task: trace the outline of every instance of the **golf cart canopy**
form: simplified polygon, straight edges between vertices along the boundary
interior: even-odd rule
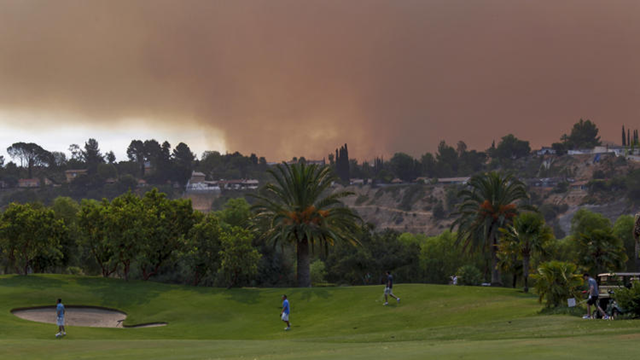
[[[636,272],[619,272],[617,273],[604,273],[598,274],[598,277],[607,276],[636,276],[640,277],[640,273]]]

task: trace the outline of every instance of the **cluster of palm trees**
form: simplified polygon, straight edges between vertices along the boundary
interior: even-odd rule
[[[310,274],[310,253],[317,248],[325,250],[336,242],[358,243],[357,232],[362,221],[358,215],[341,203],[341,199],[353,194],[345,191],[331,192],[330,188],[338,179],[330,168],[302,163],[291,165],[282,163],[269,171],[275,182],[267,184],[257,196],[258,202],[253,208],[256,214],[256,227],[261,231],[263,239],[274,244],[285,243],[295,243],[297,255],[297,274],[298,286],[307,287],[311,285]],[[552,238],[551,231],[540,216],[532,213],[518,217],[519,212],[530,207],[522,202],[528,199],[525,185],[510,174],[491,172],[471,177],[467,187],[458,194],[463,199],[457,210],[458,219],[451,226],[458,229],[458,243],[471,250],[489,250],[492,258],[491,285],[501,285],[500,270],[498,266],[498,254],[501,238],[504,251],[510,251],[516,256],[523,259],[525,279],[525,291],[529,291],[527,277],[531,252],[541,251],[545,242]]]

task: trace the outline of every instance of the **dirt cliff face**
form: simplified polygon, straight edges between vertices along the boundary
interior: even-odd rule
[[[403,232],[422,233],[429,235],[437,235],[449,228],[454,219],[448,216],[450,212],[445,203],[446,199],[446,187],[421,184],[402,184],[379,187],[373,187],[369,185],[359,186],[351,186],[339,189],[353,192],[356,194],[345,199],[344,203],[358,212],[365,222],[373,224],[379,229],[389,228]],[[436,219],[433,211],[438,202],[442,202],[445,213],[444,218]]]

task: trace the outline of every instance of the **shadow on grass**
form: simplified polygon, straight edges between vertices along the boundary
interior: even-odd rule
[[[326,288],[300,288],[296,289],[292,289],[288,295],[290,298],[294,297],[300,301],[311,301],[315,297],[325,299],[327,299],[332,296]]]
[[[244,304],[258,304],[261,295],[261,292],[254,289],[229,289],[222,292],[222,293],[227,300],[229,300]]]
[[[540,315],[568,315],[578,317],[582,317],[586,312],[585,308],[579,307],[571,307],[562,306],[558,307],[546,307],[542,309],[537,313]]]
[[[134,305],[148,304],[153,299],[158,297],[162,292],[155,283],[139,281],[126,281],[118,279],[92,278],[77,278],[76,283],[81,286],[90,288],[90,292],[101,300],[101,305],[106,306],[112,306],[118,308],[123,308]]]
[[[6,277],[0,278],[0,286],[7,287],[23,287],[30,288],[41,289],[45,287],[50,287],[61,286],[66,284],[66,282],[61,280],[50,277],[38,275],[11,275]]]

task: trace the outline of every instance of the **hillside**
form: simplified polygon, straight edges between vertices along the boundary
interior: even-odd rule
[[[533,204],[542,209],[549,224],[556,227],[556,233],[569,233],[571,218],[580,207],[603,214],[614,222],[620,215],[636,213],[639,207],[630,205],[623,190],[616,190],[595,192],[588,189],[588,182],[594,179],[594,174],[605,174],[605,179],[623,176],[640,167],[640,163],[632,161],[617,163],[615,157],[607,155],[594,162],[594,155],[557,156],[543,158],[536,178],[520,178],[528,184]],[[379,228],[389,228],[404,232],[421,233],[436,235],[449,228],[455,219],[452,214],[457,203],[456,194],[462,187],[455,185],[405,183],[401,184],[377,186],[365,185],[338,187],[337,190],[354,191],[355,195],[346,199],[345,203],[356,210],[365,221],[373,224]],[[434,208],[440,202],[444,209],[444,214],[439,219],[434,216]],[[566,179],[567,189],[559,189],[560,179]]]

